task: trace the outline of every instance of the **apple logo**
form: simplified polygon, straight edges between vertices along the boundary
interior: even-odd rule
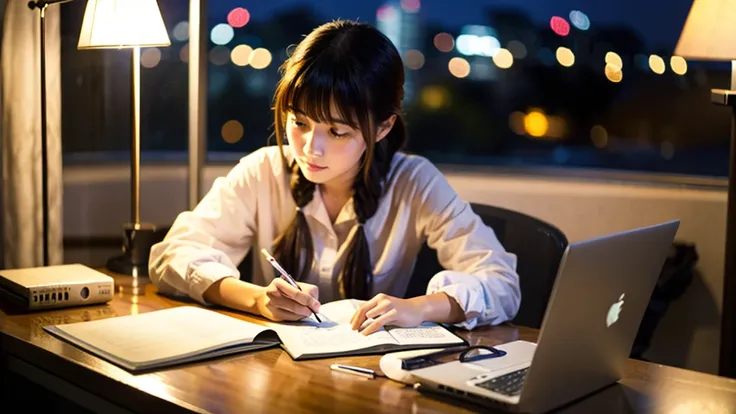
[[[606,320],[607,327],[609,327],[618,321],[621,310],[624,302],[624,298],[625,294],[623,294],[619,297],[618,301],[611,305],[608,312]]]

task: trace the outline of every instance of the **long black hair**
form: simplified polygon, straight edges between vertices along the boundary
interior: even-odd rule
[[[321,25],[300,42],[291,55],[280,68],[282,75],[274,96],[275,136],[282,153],[284,168],[291,171],[290,182],[291,192],[297,207],[294,218],[286,230],[275,241],[274,253],[285,269],[299,280],[305,280],[311,270],[314,253],[312,241],[306,219],[301,209],[312,200],[315,184],[305,178],[295,161],[289,164],[283,152],[283,144],[287,114],[291,111],[298,110],[315,121],[328,123],[331,118],[331,105],[337,108],[339,115],[362,133],[367,147],[361,158],[362,170],[356,175],[353,187],[353,198],[358,227],[347,251],[346,261],[341,277],[341,289],[345,297],[367,299],[372,295],[373,281],[372,264],[364,225],[376,212],[383,190],[383,182],[389,171],[394,154],[404,146],[406,135],[401,110],[403,95],[404,74],[403,63],[397,49],[387,37],[371,25],[350,21],[340,20]],[[383,139],[376,143],[377,127],[392,116],[396,116],[393,127]]]

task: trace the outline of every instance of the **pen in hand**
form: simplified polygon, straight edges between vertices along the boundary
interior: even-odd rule
[[[261,251],[263,255],[267,258],[269,262],[280,274],[282,279],[283,279],[292,286],[296,288],[300,291],[302,291],[301,287],[295,281],[281,266],[270,254],[264,247]],[[316,313],[312,309],[308,307],[313,314],[318,323],[322,323],[322,322]]]

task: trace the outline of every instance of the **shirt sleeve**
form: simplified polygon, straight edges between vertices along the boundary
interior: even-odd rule
[[[208,192],[193,210],[180,213],[163,241],[154,245],[151,249],[149,261],[149,276],[161,293],[188,296],[204,305],[211,305],[203,299],[204,292],[215,282],[226,277],[239,277],[238,264],[242,261],[253,242],[256,231],[256,212],[259,177],[262,169],[270,169],[269,164],[263,155],[263,151],[256,151],[243,158],[226,176],[217,178]]]
[[[428,246],[437,251],[440,263],[445,270],[434,275],[428,284],[427,294],[443,292],[455,299],[465,312],[466,320],[456,325],[468,329],[487,324],[496,325],[512,319],[518,311],[521,299],[519,277],[516,271],[517,258],[514,254],[507,252],[501,244],[492,228],[483,223],[480,217],[474,213],[467,202],[462,201],[441,172],[430,161],[425,161],[419,168],[416,203],[418,231],[426,236]]]

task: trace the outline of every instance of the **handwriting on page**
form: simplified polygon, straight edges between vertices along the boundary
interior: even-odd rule
[[[431,343],[436,343],[445,341],[454,342],[459,339],[441,326],[434,325],[415,327],[417,328],[408,328],[390,327],[388,333],[400,343],[416,343],[420,344]]]
[[[438,339],[442,338],[446,336],[442,331],[434,329],[393,329],[391,331],[392,335],[398,339],[420,339],[424,338],[431,339]]]
[[[387,341],[394,342],[385,331],[380,331],[370,335],[365,336],[357,331],[352,330],[349,325],[338,325],[333,327],[311,328],[303,328],[299,330],[301,342],[303,346],[311,348],[330,348],[334,347],[345,348],[352,345],[361,346],[370,346],[373,342],[378,343],[382,343]]]

